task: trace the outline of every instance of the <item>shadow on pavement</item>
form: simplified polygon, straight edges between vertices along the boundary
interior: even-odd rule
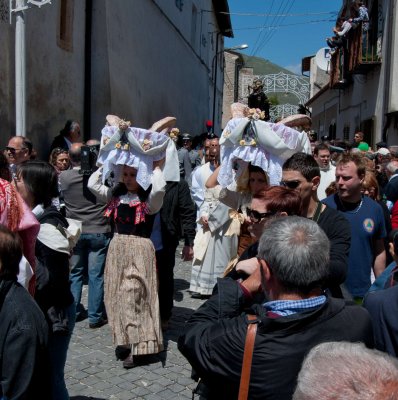
[[[190,284],[189,282],[183,279],[180,279],[176,278],[178,279],[174,279],[174,300],[178,302],[184,301],[183,300],[183,291],[189,288]]]
[[[69,400],[106,400],[106,399],[94,397],[88,396],[90,397],[84,396],[73,396],[69,398],[71,399]]]
[[[172,312],[172,316],[169,322],[169,329],[163,332],[165,348],[167,348],[168,341],[178,342],[177,341],[181,333],[185,323],[190,317],[194,311],[193,309],[182,307],[174,307]]]

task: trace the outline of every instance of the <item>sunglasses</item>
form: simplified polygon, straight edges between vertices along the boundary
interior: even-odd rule
[[[17,151],[19,151],[27,149],[26,147],[25,147],[18,149],[11,147],[7,146],[6,148],[5,146],[5,150],[11,153],[12,154],[16,154]]]
[[[248,215],[252,222],[257,223],[264,219],[265,218],[275,215],[275,213],[273,212],[267,212],[261,213],[255,210],[249,209],[251,208],[246,208],[247,215]]]
[[[301,182],[296,180],[291,180],[293,181],[281,181],[280,184],[282,186],[291,189],[295,189],[299,186]]]

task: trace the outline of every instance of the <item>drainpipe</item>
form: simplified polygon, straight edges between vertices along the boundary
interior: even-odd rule
[[[244,64],[240,57],[236,60],[235,69],[234,90],[234,102],[238,102],[239,94],[239,81],[240,71],[243,67]]]
[[[85,42],[84,65],[84,107],[83,124],[84,128],[83,132],[85,142],[91,138],[91,64],[92,52],[91,47],[92,37],[92,24],[93,4],[93,0],[86,0],[85,27]]]

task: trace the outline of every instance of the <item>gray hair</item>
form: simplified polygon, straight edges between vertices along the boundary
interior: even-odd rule
[[[328,237],[316,222],[306,218],[293,216],[274,219],[268,224],[260,239],[258,252],[258,256],[266,261],[275,277],[278,279],[278,283],[289,293],[308,293],[313,289],[321,286],[329,275],[329,250],[330,246]]]
[[[313,348],[305,359],[298,377],[298,384],[292,400],[392,400],[398,398],[398,364],[397,360],[386,354],[376,350],[367,349],[362,343],[334,342],[320,344]]]
[[[390,161],[386,166],[386,169],[392,176],[398,168],[398,161],[392,160],[394,161]]]

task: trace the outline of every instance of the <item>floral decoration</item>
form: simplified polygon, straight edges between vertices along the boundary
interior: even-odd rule
[[[257,144],[257,142],[253,139],[252,139],[249,141],[247,141],[243,139],[242,138],[239,142],[239,145],[242,146],[256,146]]]
[[[223,135],[226,139],[227,138],[230,136],[230,132],[228,129],[224,131]]]
[[[172,128],[169,134],[169,137],[173,140],[177,140],[178,136],[179,136],[180,130],[177,128]]]
[[[144,139],[143,144],[142,142],[142,147],[145,151],[149,150],[152,146],[153,142],[148,139]]]
[[[123,134],[121,136],[119,141],[115,144],[115,148],[118,149],[120,149],[124,151],[128,151],[130,149],[130,145],[126,136],[126,134],[124,131]]]
[[[260,120],[258,119],[264,120],[265,118],[265,112],[257,108],[250,108],[248,112],[248,118],[254,120]]]
[[[119,122],[119,126],[118,126],[121,131],[125,131],[126,130],[131,126],[131,122],[129,121],[128,121],[121,119]]]

